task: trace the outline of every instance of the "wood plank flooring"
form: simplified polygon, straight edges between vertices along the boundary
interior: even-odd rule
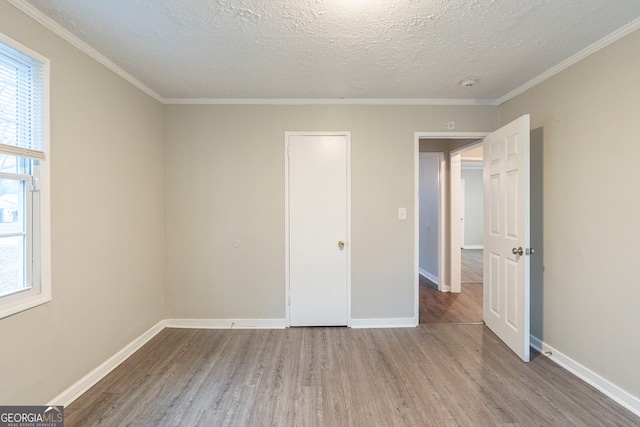
[[[209,330],[165,329],[95,386],[65,409],[66,426],[456,426],[640,426],[640,419],[539,354],[528,365],[522,362],[483,325],[424,325],[416,328],[396,329],[296,328],[281,330]]]
[[[461,249],[461,283],[483,283],[483,249]]]
[[[462,293],[440,292],[435,284],[422,276],[419,277],[419,320],[420,324],[444,323],[465,324],[483,324],[483,288],[482,283],[462,283]]]
[[[462,292],[457,294],[440,292],[434,283],[422,276],[419,279],[419,324],[438,323],[483,324],[483,279],[482,250],[468,250],[462,249]]]

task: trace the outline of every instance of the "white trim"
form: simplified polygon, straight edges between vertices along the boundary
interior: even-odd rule
[[[477,249],[483,249],[483,245],[464,245],[463,244],[462,249],[476,250]]]
[[[464,170],[482,170],[483,168],[483,159],[476,159],[462,158],[461,161],[461,169]]]
[[[50,60],[37,52],[19,42],[4,34],[0,32],[0,42],[32,58],[41,63],[43,67],[47,67],[47,70],[43,70],[43,77],[49,75],[49,71],[48,69],[50,62]],[[43,85],[47,82],[43,82]]]
[[[286,328],[286,319],[165,319],[165,328],[205,329],[282,329]]]
[[[447,187],[449,184],[449,177],[447,174],[447,161],[444,151],[441,155],[440,160],[439,178],[440,182],[439,189],[440,203],[438,228],[438,235],[439,277],[438,287],[441,292],[451,292],[450,280],[445,273],[447,271],[445,249],[446,230],[447,194],[448,196]]]
[[[357,329],[368,328],[397,328],[416,327],[417,323],[416,318],[377,318],[375,319],[351,319],[351,328]]]
[[[498,106],[496,100],[490,99],[386,99],[365,98],[337,99],[278,99],[256,98],[164,98],[163,103],[168,104],[197,105],[399,105],[422,106]]]
[[[35,307],[48,303],[52,300],[51,271],[51,218],[50,191],[50,161],[48,155],[50,151],[50,60],[37,52],[5,35],[0,32],[0,42],[38,61],[42,66],[42,136],[43,140],[42,149],[45,154],[44,158],[39,160],[39,181],[40,185],[38,219],[33,223],[39,233],[39,288],[38,292],[0,304],[0,318],[4,318]],[[38,254],[30,258],[33,261]]]
[[[640,28],[640,18],[637,18],[632,21],[592,44],[575,54],[551,68],[529,81],[496,100],[497,105],[501,105],[506,102],[555,75],[593,54]]]
[[[290,291],[289,240],[289,223],[290,219],[289,214],[289,138],[292,136],[342,136],[346,138],[347,147],[346,160],[347,167],[346,178],[347,240],[346,244],[347,256],[347,326],[351,326],[351,274],[352,270],[351,259],[352,236],[351,231],[351,131],[321,132],[308,132],[286,131],[284,152],[285,158],[285,265],[285,326],[290,327],[290,309],[289,305]]]
[[[416,105],[439,106],[466,106],[470,105],[491,106],[499,106],[518,95],[627,35],[640,28],[640,18],[636,18],[628,24],[618,29],[553,67],[528,82],[497,99],[377,99],[373,98],[351,99],[263,99],[241,98],[165,98],[117,65],[105,56],[24,0],[6,0],[12,5],[36,21],[109,69],[136,87],[163,104],[210,105]]]
[[[419,239],[420,231],[419,227],[420,209],[420,193],[419,189],[420,175],[420,162],[419,139],[416,132],[414,136],[414,216],[413,214],[414,222],[414,276],[414,322],[416,326],[419,324],[419,304],[420,300],[419,295],[419,276],[420,272],[419,259]]]
[[[284,157],[285,168],[284,175],[285,212],[284,223],[285,237],[285,281],[284,279],[285,291],[284,300],[285,306],[285,323],[286,327],[290,326],[290,303],[291,298],[290,293],[290,270],[289,253],[290,231],[289,233],[290,215],[289,188],[289,146],[288,144],[289,136],[288,132],[285,132]]]
[[[465,247],[466,217],[466,182],[464,178],[461,178],[460,183],[461,196],[460,201],[460,215],[461,219],[460,223],[461,227],[460,234],[460,243],[461,247]],[[462,162],[461,164],[461,172],[462,170]]]
[[[159,94],[137,79],[92,47],[67,30],[33,6],[24,0],[6,0],[12,5],[36,21],[74,46],[87,55],[106,67],[131,84],[145,93],[162,103],[165,103],[165,99]]]
[[[286,319],[167,319],[159,322],[134,340],[88,374],[51,400],[47,405],[69,405],[126,360],[165,328],[227,329],[282,329],[286,327]],[[531,334],[531,346],[545,356],[574,375],[583,380],[640,417],[640,400],[614,384],[543,342]],[[351,319],[351,327],[355,329],[366,328],[392,328],[415,327],[416,323],[414,318],[387,318],[385,319]]]
[[[462,281],[461,276],[461,254],[460,249],[462,241],[462,226],[460,218],[462,218],[461,204],[462,200],[461,156],[461,152],[457,150],[450,152],[449,165],[449,194],[450,208],[449,212],[450,238],[449,244],[450,276],[449,284],[452,292],[456,293],[460,293],[462,289],[461,286]]]
[[[482,139],[491,132],[416,132],[415,135],[418,140],[423,139]],[[450,152],[454,152],[463,150],[467,150],[474,147],[479,144],[475,144],[456,149]]]
[[[102,379],[121,364],[151,339],[164,329],[164,321],[161,321],[155,325],[96,368],[77,382],[50,401],[47,405],[57,405],[68,406],[79,397]]]
[[[3,303],[0,307],[0,319],[5,318],[41,305],[49,303],[51,300],[51,291],[50,286],[45,288],[45,284],[42,281],[41,285],[41,289],[39,293],[29,296],[24,296],[20,297],[19,293],[29,292],[27,290],[5,295],[3,298],[11,296],[13,300]]]
[[[463,153],[473,150],[483,145],[484,136],[476,142],[450,151],[450,167],[449,169],[451,210],[450,215],[450,273],[451,274],[449,283],[451,292],[459,293],[462,291],[461,260],[461,256],[460,247],[465,247],[463,237],[464,229],[463,231],[461,221],[455,220],[454,209],[458,210],[457,217],[462,217],[462,200],[463,190],[462,167],[463,161],[462,157]],[[454,166],[454,156],[457,160],[457,164]]]
[[[640,417],[640,399],[632,395],[586,367],[545,343],[531,334],[530,339],[530,346],[560,366],[597,389],[607,396]]]
[[[431,281],[437,285],[438,285],[439,292],[440,291],[444,293],[449,292],[451,292],[451,287],[447,284],[443,284],[441,285],[437,280],[438,278],[425,270],[421,268],[419,270],[419,274]],[[418,308],[419,306],[419,294],[417,298],[418,304]]]
[[[432,282],[440,287],[439,284],[439,278],[436,276],[428,272],[422,268],[419,269],[419,274]]]
[[[68,406],[124,362],[165,328],[204,329],[285,329],[286,319],[167,319],[159,322],[130,343],[75,383],[49,401],[48,406],[53,405]],[[414,319],[351,319],[354,328],[381,328],[414,327]]]

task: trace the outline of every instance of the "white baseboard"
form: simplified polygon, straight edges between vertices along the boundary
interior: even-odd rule
[[[438,277],[432,274],[421,268],[419,268],[419,271],[420,275],[421,275],[429,280],[439,286],[440,285]]]
[[[416,327],[418,323],[416,318],[384,318],[380,319],[351,319],[350,328],[393,328]]]
[[[284,329],[286,326],[286,319],[167,319],[165,322],[165,327],[170,328],[183,328],[206,329]]]
[[[557,364],[597,389],[636,415],[640,416],[640,399],[630,394],[624,390],[577,362],[550,346],[546,344],[536,337],[531,334],[530,341],[530,345],[542,354],[550,359]]]
[[[483,249],[483,245],[462,245],[462,249],[474,250],[479,249]]]
[[[145,332],[88,374],[50,401],[48,405],[57,405],[68,406],[79,397],[121,364],[134,353],[165,328],[229,329],[233,328],[244,329],[277,329],[286,327],[285,319],[238,319],[234,320],[222,319],[169,319],[161,321]]]
[[[440,284],[439,281],[438,277],[437,277],[432,274],[421,268],[419,268],[419,274],[422,276],[426,278],[435,284],[438,285],[440,291],[443,292],[451,292],[451,286],[446,284]]]
[[[155,325],[96,368],[70,387],[54,398],[48,404],[48,406],[58,406],[56,405],[68,406],[85,392],[111,372],[155,336],[164,329],[164,321],[161,321]]]

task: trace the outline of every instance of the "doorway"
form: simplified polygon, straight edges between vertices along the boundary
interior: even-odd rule
[[[531,264],[530,257],[534,252],[531,235],[540,234],[540,230],[531,230],[531,144],[532,135],[530,115],[525,114],[484,137],[481,144],[484,148],[483,175],[484,222],[483,231],[483,318],[485,325],[527,363],[530,359]],[[451,178],[449,204],[449,229],[450,283],[453,291],[462,278],[454,264],[463,257],[459,247],[461,242],[460,219],[460,180]],[[449,166],[452,178],[456,169],[461,170],[461,148],[469,148],[467,144],[462,143],[455,147],[449,146],[450,151]],[[419,323],[419,279],[416,253],[416,316]],[[420,137],[427,138],[434,135],[415,133],[416,165],[421,143]],[[419,237],[416,224],[415,247],[417,252]],[[436,135],[455,140],[455,135]],[[416,190],[419,189],[418,173],[416,168]],[[416,194],[416,205],[420,201]]]
[[[463,148],[452,153],[452,156],[460,155],[460,167],[459,174],[450,178],[460,180],[460,233],[461,239],[460,264],[452,264],[452,269],[460,269],[460,286],[452,283],[452,288],[464,294],[477,295],[480,306],[482,305],[483,285],[483,252],[484,230],[483,163],[484,157],[482,143],[477,143]],[[459,196],[452,193],[452,198]]]
[[[420,133],[415,136],[419,160],[418,195],[418,252],[419,268],[416,274],[418,285],[417,307],[419,323],[447,323],[482,324],[483,291],[482,286],[482,141],[483,133],[460,133],[434,134]],[[429,237],[426,227],[433,227],[433,214],[436,210],[443,213],[439,224],[440,238],[438,247],[434,248],[433,244],[425,244],[424,239]],[[422,171],[427,156],[443,158],[440,175]],[[434,184],[442,194],[440,198],[427,199],[424,189],[430,189],[426,193],[432,193]],[[436,202],[442,200],[443,205],[440,210],[423,204]],[[438,274],[433,274],[424,266],[441,266],[436,270]],[[430,176],[440,178],[437,183],[426,181]],[[462,218],[466,219],[463,230]],[[463,188],[462,183],[463,177],[465,184]]]

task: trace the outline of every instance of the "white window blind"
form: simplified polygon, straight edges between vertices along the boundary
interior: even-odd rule
[[[4,154],[41,160],[45,160],[44,133],[44,110],[43,106],[44,80],[43,64],[3,43],[0,43],[0,154]]]

